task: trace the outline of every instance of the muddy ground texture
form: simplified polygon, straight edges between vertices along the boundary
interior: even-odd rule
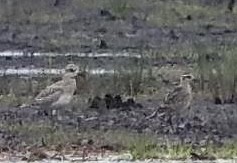
[[[62,53],[73,52],[118,52],[125,51],[139,53],[144,53],[150,50],[161,54],[151,60],[143,60],[144,67],[161,67],[165,65],[179,65],[188,67],[192,67],[193,60],[190,56],[176,57],[182,49],[189,48],[194,48],[193,44],[201,42],[207,46],[236,45],[237,30],[232,23],[236,21],[236,15],[228,13],[211,19],[212,23],[208,22],[209,18],[205,14],[198,16],[188,14],[184,15],[181,14],[179,19],[182,23],[178,25],[155,25],[149,23],[138,15],[144,10],[136,10],[124,18],[115,13],[110,8],[92,7],[73,10],[73,17],[68,18],[59,23],[54,21],[44,22],[43,20],[39,22],[23,19],[17,17],[11,21],[0,21],[0,50],[21,50],[27,53],[40,52],[58,52]],[[226,140],[235,138],[237,121],[237,106],[234,104],[215,105],[212,101],[208,101],[201,98],[195,99],[191,107],[191,117],[176,117],[176,122],[171,124],[170,115],[165,110],[159,110],[157,114],[150,117],[155,110],[159,109],[160,103],[156,98],[130,99],[124,99],[123,96],[108,95],[105,97],[94,97],[81,108],[76,105],[71,108],[65,108],[59,111],[59,118],[51,117],[46,108],[40,109],[28,107],[24,108],[14,107],[0,107],[0,145],[3,150],[15,149],[17,150],[32,143],[29,136],[20,131],[13,129],[15,125],[22,129],[24,126],[41,125],[55,126],[66,132],[74,131],[79,132],[84,132],[93,130],[106,132],[119,130],[140,133],[155,134],[162,137],[165,135],[172,139],[194,144],[201,145],[210,142],[221,144]],[[33,66],[37,68],[40,67],[63,68],[67,63],[72,62],[86,65],[92,68],[105,68],[109,70],[115,66],[119,68],[122,66],[127,67],[141,65],[139,59],[117,58],[100,58],[86,59],[70,57],[53,57],[49,62],[49,58],[37,57],[0,57],[0,68],[19,68]],[[70,8],[71,0],[57,6],[50,6],[53,10],[64,11],[59,9],[66,8]],[[31,12],[27,11],[28,7],[22,7],[26,9],[26,18]],[[174,54],[172,59],[164,54],[170,54]],[[38,140],[43,138],[39,135],[34,135]],[[172,10],[172,15],[177,15],[176,10]],[[153,5],[148,5],[147,11]],[[172,117],[177,116],[172,113]],[[222,24],[231,24],[230,26]]]
[[[237,34],[235,26],[235,14],[227,13],[224,12],[226,4],[222,3],[218,4],[214,0],[204,1],[197,1],[198,5],[194,6],[182,0],[177,4],[178,8],[173,7],[177,5],[171,1],[164,2],[148,1],[141,1],[140,3],[128,2],[128,8],[119,5],[112,1],[104,6],[89,0],[87,5],[79,1],[75,7],[74,0],[69,1],[55,1],[56,5],[55,7],[52,1],[44,1],[33,4],[30,1],[22,4],[17,2],[11,10],[17,10],[11,14],[4,16],[0,21],[0,50],[22,50],[29,54],[35,52],[59,52],[64,53],[75,52],[96,53],[109,52],[120,52],[125,51],[145,54],[147,51],[151,51],[162,54],[176,53],[179,55],[187,52],[189,48],[197,48],[193,44],[201,44],[209,46],[236,45],[235,39]],[[48,60],[43,58],[26,57],[22,58],[4,57],[0,59],[1,67],[13,66],[14,67],[24,67],[32,65],[36,67],[44,66],[48,67]],[[51,67],[61,67],[70,61],[89,64],[92,62],[80,58],[68,57],[59,57],[53,59]],[[185,64],[187,60],[187,55],[183,58],[175,57],[174,61],[167,57],[160,57],[154,58],[150,64],[155,65],[159,65],[165,63],[178,63]],[[118,59],[96,58],[93,65],[109,67],[111,60],[117,62]],[[197,6],[200,10],[189,11]],[[3,1],[2,7],[8,11]],[[125,61],[131,64],[137,61]],[[54,18],[61,15],[61,19]],[[125,64],[123,59],[120,63]],[[167,6],[167,11],[163,9]],[[41,13],[45,11],[46,15]],[[17,8],[23,8],[23,10]]]
[[[11,127],[16,126],[20,128],[41,125],[50,126],[56,129],[61,129],[66,133],[74,132],[83,133],[94,131],[101,131],[102,133],[124,131],[141,134],[148,134],[156,135],[160,138],[167,136],[171,141],[175,141],[202,146],[209,143],[222,144],[229,140],[234,140],[237,132],[235,126],[237,125],[236,116],[236,105],[232,104],[220,105],[215,105],[209,102],[201,101],[194,102],[191,108],[191,116],[178,116],[172,112],[172,118],[176,117],[172,125],[171,122],[169,111],[159,110],[159,104],[156,100],[149,99],[138,102],[131,98],[123,101],[119,96],[106,95],[105,98],[98,97],[92,98],[83,109],[78,109],[74,107],[60,110],[58,117],[52,117],[48,108],[46,109],[40,108],[1,108],[0,113],[0,121],[2,125],[1,134],[1,148],[6,149],[20,149],[28,144],[30,138],[26,136],[30,134],[20,130],[15,130],[12,133]],[[39,140],[43,139],[42,135],[31,135]],[[105,144],[111,147],[113,150],[117,148],[117,144],[113,147],[114,144]],[[151,116],[158,108],[158,114]],[[43,142],[35,142],[40,144]]]

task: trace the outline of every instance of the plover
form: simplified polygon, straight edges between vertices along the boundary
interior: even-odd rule
[[[170,112],[174,112],[177,114],[184,114],[188,113],[189,115],[189,109],[191,104],[192,98],[192,89],[190,83],[194,78],[193,75],[189,74],[185,74],[187,75],[182,75],[180,78],[180,84],[170,92],[167,94],[163,101],[163,104],[154,112],[149,116],[145,119],[149,119],[155,117],[160,109],[164,110],[170,113]]]
[[[163,105],[162,107],[170,108],[172,110],[185,110],[189,108],[192,100],[192,89],[190,83],[194,78],[193,75],[187,74],[189,75],[182,75],[180,78],[180,84],[172,91],[168,93],[166,97],[165,97],[163,101]]]
[[[72,64],[70,64],[66,66],[64,76],[63,74],[62,80],[52,84],[53,85],[48,86],[37,95],[34,100],[33,104],[36,105],[40,105],[42,109],[42,107],[49,107],[50,109],[54,109],[52,111],[52,114],[56,114],[56,110],[58,109],[66,106],[69,105],[73,98],[74,92],[75,92],[77,87],[76,78],[79,73],[79,69],[76,65]]]

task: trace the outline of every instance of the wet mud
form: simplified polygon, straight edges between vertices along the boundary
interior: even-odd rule
[[[29,107],[21,108],[17,107],[13,108],[1,108],[0,113],[0,121],[3,126],[1,130],[1,139],[2,147],[18,149],[31,139],[31,138],[24,136],[23,131],[14,132],[10,132],[10,126],[29,126],[43,124],[47,126],[55,127],[61,129],[65,132],[75,131],[79,133],[84,133],[92,131],[111,132],[124,131],[141,134],[148,134],[157,135],[157,137],[169,137],[171,141],[176,141],[189,144],[193,144],[202,146],[209,143],[221,145],[230,140],[235,140],[237,131],[234,127],[237,125],[236,116],[236,105],[232,104],[218,105],[203,101],[195,101],[191,107],[190,116],[184,116],[171,113],[165,110],[159,109],[160,105],[156,100],[140,100],[139,102],[131,98],[124,100],[119,95],[113,96],[108,94],[104,97],[96,97],[90,100],[80,109],[76,105],[72,107],[59,110],[57,117],[51,115],[51,110],[49,108]],[[159,110],[156,115],[151,116],[157,109]],[[176,120],[171,122],[171,118]],[[39,135],[38,140],[42,139]]]
[[[196,25],[195,21],[202,21],[202,18],[195,20],[190,15],[181,21],[188,22],[193,21],[195,27],[187,25],[182,27],[162,26],[158,26],[152,25],[135,15],[131,14],[126,19],[118,17],[109,10],[99,8],[85,9],[76,11],[76,16],[69,20],[62,22],[61,27],[63,31],[59,32],[59,23],[34,23],[27,21],[15,24],[8,22],[0,22],[0,51],[11,50],[16,50],[23,51],[28,55],[23,57],[11,56],[0,57],[0,69],[15,68],[53,68],[62,69],[67,64],[72,62],[86,68],[92,69],[101,68],[108,70],[115,69],[122,70],[142,68],[147,69],[154,67],[159,69],[168,66],[175,70],[177,65],[189,70],[193,68],[194,60],[186,56],[180,57],[167,57],[159,54],[166,54],[171,49],[184,49],[188,47],[193,47],[193,44],[199,41],[208,46],[236,45],[237,30],[231,27],[208,24],[204,24]],[[172,139],[181,141],[185,143],[189,143],[201,145],[209,142],[218,144],[222,144],[227,140],[236,138],[237,112],[236,104],[229,104],[217,105],[210,101],[202,99],[195,99],[191,107],[191,116],[178,116],[163,110],[159,110],[161,102],[160,98],[128,99],[124,99],[123,94],[102,96],[98,90],[98,97],[95,93],[82,104],[75,102],[72,107],[60,110],[58,117],[51,117],[46,108],[42,109],[31,107],[20,108],[19,106],[11,107],[0,106],[0,144],[1,150],[19,149],[31,144],[30,139],[19,131],[13,131],[11,127],[18,126],[38,125],[41,124],[62,129],[66,132],[69,131],[84,132],[92,130],[105,132],[110,131],[125,130],[131,132],[153,134],[159,136],[167,136]],[[142,56],[150,51],[155,52],[153,57],[130,58],[124,57],[97,57],[89,58],[85,57],[69,56],[44,57],[29,55],[38,52],[69,53],[115,53],[124,51],[130,53],[135,53]],[[20,93],[17,96],[24,94],[28,96],[37,94],[30,85],[29,80],[29,89],[19,88],[19,84],[20,76],[11,76],[9,80],[1,80],[1,94],[8,95],[11,89],[5,87],[15,79],[16,90]],[[218,18],[219,23],[223,23],[230,22],[235,20],[235,15],[229,15]],[[172,80],[164,78],[162,78],[163,85],[171,84]],[[150,117],[157,109],[158,111],[156,115]],[[171,123],[171,118],[175,119],[175,123]],[[169,76],[162,72],[163,77]],[[174,55],[179,50],[173,50]],[[164,96],[163,91],[158,96]],[[105,79],[112,82],[112,78]],[[40,86],[37,90],[41,89],[45,86]],[[40,84],[44,82],[37,79]],[[154,82],[159,82],[155,78]],[[97,83],[97,79],[92,82]],[[107,86],[106,81],[103,86]],[[39,140],[43,137],[38,136]]]

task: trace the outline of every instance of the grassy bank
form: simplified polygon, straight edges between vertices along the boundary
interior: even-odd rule
[[[63,147],[68,148],[72,146],[76,146],[80,149],[86,146],[90,146],[97,150],[102,148],[106,148],[108,150],[112,150],[112,152],[116,152],[123,153],[129,151],[132,155],[134,159],[148,159],[179,160],[191,159],[202,160],[227,159],[233,159],[237,157],[237,146],[234,141],[221,144],[213,144],[207,141],[206,143],[201,145],[189,144],[184,144],[180,142],[174,141],[165,137],[154,136],[147,134],[139,134],[126,131],[125,130],[121,131],[110,131],[104,132],[92,130],[91,131],[79,132],[75,130],[66,131],[60,128],[50,127],[50,125],[34,124],[23,125],[3,126],[1,128],[9,131],[13,134],[21,137],[22,144],[26,147],[34,145],[35,148],[44,146],[46,148],[61,147],[63,151]]]

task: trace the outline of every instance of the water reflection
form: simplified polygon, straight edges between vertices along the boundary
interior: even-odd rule
[[[91,58],[95,57],[99,58],[100,57],[120,57],[137,58],[141,58],[141,55],[139,54],[127,52],[109,53],[43,53],[33,52],[15,51],[2,51],[4,52],[0,52],[0,57],[34,57],[50,57],[63,56],[65,57],[70,56],[83,57],[87,57]]]
[[[2,76],[11,75],[15,75],[32,76],[49,75],[59,75],[63,73],[64,73],[64,69],[57,69],[37,68],[33,69],[27,68],[20,68],[18,69],[11,68],[7,69],[0,69],[0,75]],[[112,74],[116,73],[115,70],[108,70],[100,68],[96,69],[86,70],[89,74]]]

